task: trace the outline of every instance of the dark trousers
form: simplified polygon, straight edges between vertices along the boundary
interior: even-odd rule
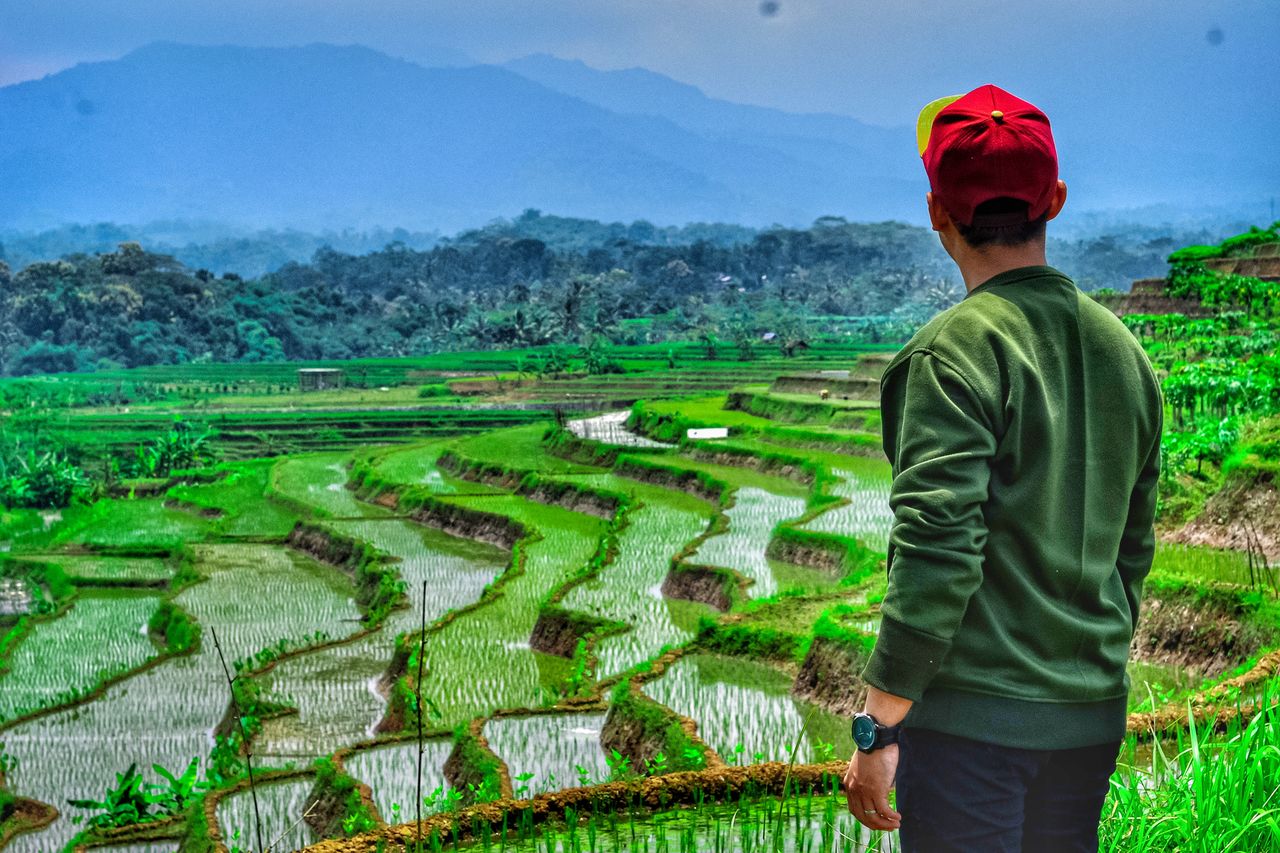
[[[895,806],[902,816],[900,835],[902,853],[1096,853],[1101,810],[1120,748],[1120,743],[1066,750],[1031,750],[1006,747],[921,729],[902,730]]]

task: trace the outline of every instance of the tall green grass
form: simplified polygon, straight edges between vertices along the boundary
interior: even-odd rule
[[[1117,770],[1103,815],[1100,837],[1101,851],[1184,851],[1188,853],[1260,853],[1280,850],[1280,704],[1280,682],[1270,683],[1260,702],[1261,709],[1245,724],[1235,720],[1222,735],[1192,722],[1171,741],[1156,742],[1149,767],[1126,766]]]

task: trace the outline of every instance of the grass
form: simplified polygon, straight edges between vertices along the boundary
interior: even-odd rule
[[[413,819],[417,784],[416,776],[418,748],[417,742],[406,742],[356,751],[345,757],[343,764],[348,774],[370,786],[373,800],[383,819],[390,823],[403,823]],[[449,740],[429,740],[424,742],[422,790],[425,796],[444,789],[448,786],[442,770],[453,746]]]
[[[391,612],[381,629],[355,641],[283,661],[259,679],[267,688],[267,698],[297,708],[298,714],[265,721],[256,746],[265,756],[277,756],[283,761],[327,755],[337,749],[367,739],[386,711],[386,701],[370,687],[387,671],[398,635],[415,630],[425,608],[428,622],[479,599],[485,587],[501,572],[506,557],[502,552],[397,519],[359,521],[335,521],[328,524],[339,533],[355,537],[398,559],[395,568],[404,582],[411,606]],[[430,593],[423,599],[424,581]]]
[[[1100,849],[1106,852],[1176,850],[1192,853],[1246,853],[1280,850],[1280,729],[1280,685],[1273,684],[1262,699],[1263,710],[1245,725],[1234,721],[1222,735],[1192,725],[1174,739],[1156,744],[1150,765],[1123,767],[1112,780],[1111,792],[1103,812]]]
[[[98,797],[116,774],[137,760],[148,772],[153,762],[178,771],[192,759],[210,753],[209,733],[226,712],[226,690],[218,688],[221,671],[211,643],[205,642],[196,654],[170,660],[108,688],[102,696],[84,705],[27,722],[0,732],[7,751],[17,759],[17,767],[6,776],[14,788],[40,801],[63,804],[68,798]],[[360,616],[351,599],[350,585],[333,570],[294,556],[278,546],[246,544],[195,545],[195,566],[209,579],[184,589],[174,600],[204,628],[215,627],[230,661],[249,657],[270,646],[302,647],[322,636],[341,636],[352,631]],[[47,829],[16,841],[14,849],[27,853],[61,849],[78,829],[70,820],[76,810],[64,808],[62,816]]]
[[[11,652],[6,662],[7,669],[0,677],[0,723],[45,708],[64,704],[86,694],[105,680],[140,666],[158,655],[160,649],[147,637],[146,626],[159,601],[156,595],[112,590],[81,592],[62,616],[36,624]]]
[[[729,764],[750,764],[765,761],[786,761],[793,741],[807,714],[811,716],[812,732],[823,732],[834,740],[823,742],[811,733],[802,738],[798,761],[821,761],[853,754],[846,724],[832,714],[794,699],[790,693],[792,677],[767,665],[744,659],[698,654],[684,656],[669,667],[661,677],[643,684],[645,695],[698,722],[698,735]]]
[[[259,785],[256,792],[260,812],[263,843],[275,850],[297,850],[316,840],[302,816],[312,804],[310,795],[315,783],[312,778],[304,778]],[[255,841],[254,807],[248,789],[220,799],[215,812],[224,843],[231,853],[245,853],[256,850]]]
[[[640,504],[629,512],[626,525],[619,535],[616,556],[596,577],[582,582],[567,592],[560,605],[600,619],[626,623],[631,628],[623,633],[606,635],[597,641],[597,679],[615,676],[658,654],[664,646],[676,645],[693,637],[690,626],[705,608],[691,602],[665,599],[658,590],[668,571],[670,558],[704,529],[713,511],[709,504],[684,494],[603,474],[587,481],[593,486],[630,493]]]
[[[268,497],[271,473],[275,460],[265,459],[230,465],[224,477],[211,483],[174,486],[168,492],[169,497],[197,507],[219,512],[223,515],[212,523],[213,532],[228,536],[246,536],[279,537],[288,533],[298,519],[298,513]]]
[[[491,749],[507,764],[516,797],[583,785],[585,779],[588,785],[609,780],[610,767],[599,737],[606,715],[598,714],[550,714],[494,718],[485,723],[484,732]]]
[[[693,562],[733,569],[753,581],[745,593],[750,597],[766,597],[774,594],[781,588],[772,563],[763,556],[774,527],[780,522],[800,516],[805,512],[805,499],[784,496],[754,488],[741,488],[736,492],[734,506],[726,511],[729,521],[728,530],[707,539],[689,559]]]
[[[173,550],[185,543],[201,540],[207,532],[209,522],[193,514],[166,507],[160,498],[106,499],[87,506],[75,506],[63,511],[61,522],[54,528],[53,543],[57,545],[73,544],[96,548]]]
[[[543,442],[545,425],[523,427],[489,432],[459,440],[454,444],[457,452],[469,460],[533,471],[546,475],[565,474],[583,470],[583,466],[550,454]]]

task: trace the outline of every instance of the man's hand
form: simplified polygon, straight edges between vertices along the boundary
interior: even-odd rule
[[[891,744],[869,754],[856,751],[850,760],[842,782],[850,813],[862,824],[873,830],[892,831],[899,828],[902,816],[888,805],[888,792],[893,786],[899,758],[899,748],[897,744]]]

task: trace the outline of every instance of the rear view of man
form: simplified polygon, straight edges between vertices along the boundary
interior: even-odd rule
[[[862,675],[869,686],[866,710],[854,718],[855,752],[843,782],[851,813],[869,828],[900,831],[904,852],[1096,851],[1100,813],[1125,729],[1128,684],[1125,669],[1144,577],[1152,564],[1162,411],[1160,388],[1144,352],[1119,320],[1045,262],[1045,223],[1057,215],[1067,199],[1049,123],[1041,110],[992,85],[927,105],[919,122],[919,147],[932,189],[927,201],[932,225],[963,276],[968,295],[922,328],[888,366],[881,383],[884,446],[893,470],[889,581],[877,645]],[[896,775],[897,811],[887,802]]]

